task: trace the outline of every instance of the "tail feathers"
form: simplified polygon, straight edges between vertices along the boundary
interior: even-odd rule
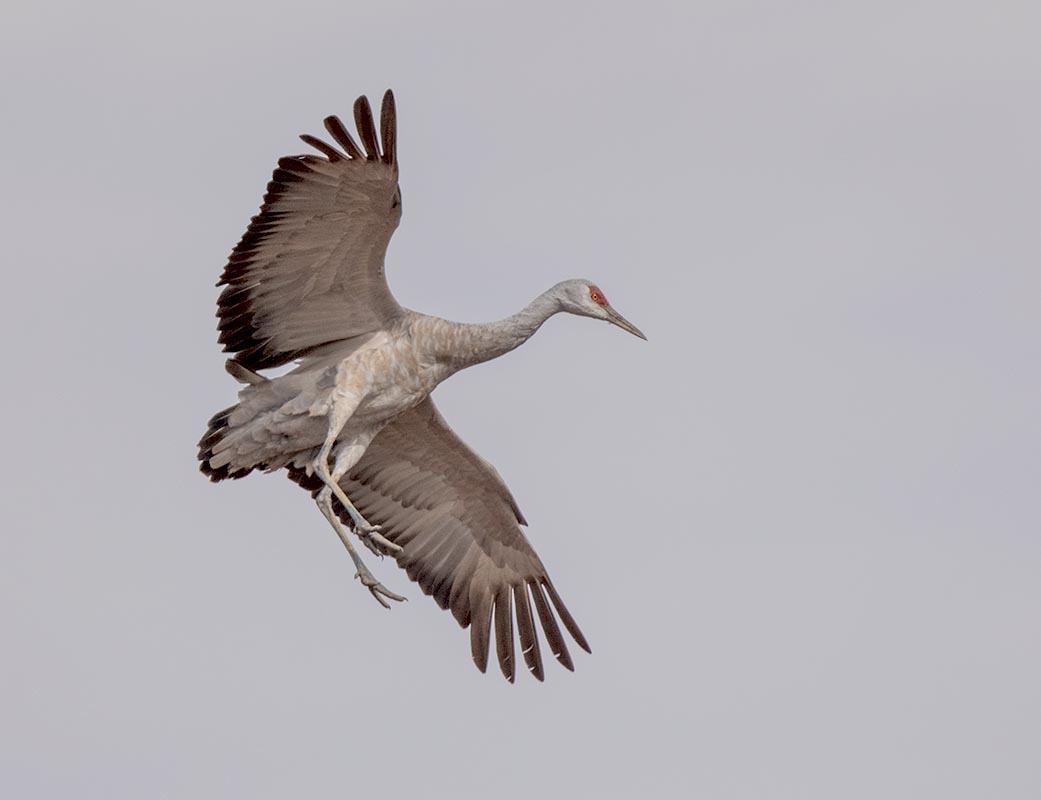
[[[232,406],[219,412],[210,419],[207,432],[202,438],[199,443],[198,457],[200,462],[200,471],[208,477],[211,481],[216,482],[227,479],[237,479],[249,474],[254,468],[238,468],[232,469],[230,465],[225,463],[217,467],[211,466],[211,460],[214,456],[214,447],[222,440],[229,430],[228,419],[238,406]]]

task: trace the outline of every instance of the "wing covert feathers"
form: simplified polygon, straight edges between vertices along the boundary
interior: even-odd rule
[[[383,98],[381,128],[384,139],[382,157],[369,102],[362,96],[355,104],[355,118],[364,151],[336,116],[326,118],[324,126],[340,149],[307,133],[300,137],[322,154],[281,157],[267,187],[261,208],[232,252],[217,286],[225,286],[218,300],[219,341],[245,369],[256,370],[280,366],[323,345],[382,329],[402,311],[385,283],[384,260],[387,245],[400,219],[396,149],[396,110],[389,90]]]
[[[553,656],[570,671],[575,668],[560,624],[585,651],[590,648],[519,525],[515,501],[494,469],[469,448],[452,432],[429,399],[392,421],[375,438],[361,460],[340,485],[369,522],[381,525],[384,536],[403,548],[395,560],[442,609],[449,609],[461,627],[470,629],[471,651],[476,668],[486,672],[494,632],[496,659],[504,676],[512,682],[517,670],[516,632],[525,666],[538,681],[545,679],[537,627],[541,627]],[[320,479],[290,467],[290,478],[315,494],[321,489]],[[343,522],[350,525],[350,517],[341,506],[333,503]]]

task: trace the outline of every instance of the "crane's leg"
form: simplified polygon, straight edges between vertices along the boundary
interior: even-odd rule
[[[370,592],[377,601],[386,608],[391,608],[383,597],[400,602],[406,598],[390,591],[379,582],[372,574],[356,551],[347,534],[340,523],[331,505],[331,494],[327,494],[328,486],[319,495],[318,504],[323,514],[329,522],[346,548],[356,567],[356,576]]]
[[[353,442],[343,448],[337,457],[335,476],[329,472],[328,458],[332,447],[354,409],[341,407],[332,409],[327,437],[314,463],[315,471],[325,485],[316,498],[317,505],[346,548],[356,567],[356,575],[380,604],[389,609],[389,605],[384,598],[401,602],[407,599],[390,591],[376,580],[355,549],[332,507],[331,499],[334,493],[348,512],[357,527],[370,535],[378,532],[378,528],[369,524],[360,514],[340,487],[337,482],[360,458],[372,437],[362,441]],[[382,556],[381,552],[365,538],[365,534],[360,534],[370,549]],[[378,540],[383,540],[392,548],[401,549],[380,535]]]
[[[367,437],[341,445],[337,453],[334,468],[326,485],[349,513],[354,523],[354,531],[371,551],[382,558],[386,553],[395,554],[401,552],[403,548],[395,544],[381,534],[381,526],[371,524],[363,517],[350,500],[339,482],[349,470],[358,463],[374,436]]]

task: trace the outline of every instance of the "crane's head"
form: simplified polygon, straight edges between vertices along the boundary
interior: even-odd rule
[[[635,326],[614,310],[598,286],[585,279],[577,279],[563,282],[556,287],[562,310],[574,314],[607,321],[640,338],[646,340],[646,336]]]

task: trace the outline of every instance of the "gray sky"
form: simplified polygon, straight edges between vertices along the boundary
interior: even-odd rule
[[[451,797],[960,798],[1041,796],[1041,234],[1041,9],[1036,2],[722,2],[669,4],[297,3],[292,11],[257,4],[5,3],[0,26],[4,272],[1,324],[6,356],[0,598],[0,794],[10,798]],[[373,569],[411,602],[386,613],[353,579],[349,559],[305,494],[279,475],[213,486],[195,471],[195,445],[208,417],[235,397],[214,337],[215,278],[258,203],[277,156],[306,149],[295,137],[391,85],[397,93],[405,216],[387,257],[391,286],[403,305],[469,322],[505,316],[563,277],[592,277],[651,342],[576,317],[556,318],[517,353],[455,377],[436,392],[445,417],[506,478],[531,523],[530,536],[594,648],[572,675],[548,663],[546,684],[476,672],[465,633],[386,560]]]

